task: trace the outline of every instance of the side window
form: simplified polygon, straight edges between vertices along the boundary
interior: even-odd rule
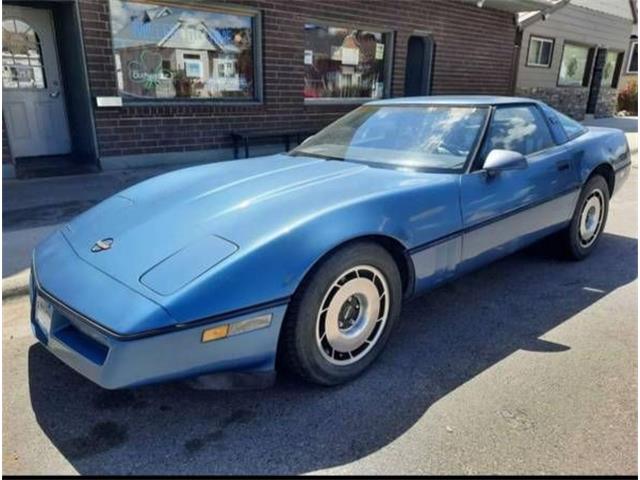
[[[586,130],[584,126],[567,116],[557,111],[554,111],[555,115],[566,134],[568,140],[575,138],[585,132]]]
[[[555,144],[544,119],[541,114],[535,106],[515,106],[511,107],[500,107],[496,109],[483,146],[481,157],[483,161],[492,149],[501,149],[515,151],[528,155],[550,147]]]

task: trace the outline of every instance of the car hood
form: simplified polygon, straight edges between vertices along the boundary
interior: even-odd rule
[[[220,163],[188,168],[162,175],[143,182],[112,197],[77,217],[63,228],[63,234],[79,256],[97,268],[144,294],[170,295],[212,267],[240,250],[278,235],[322,209],[386,191],[407,180],[406,173],[368,167],[360,164],[281,155]]]

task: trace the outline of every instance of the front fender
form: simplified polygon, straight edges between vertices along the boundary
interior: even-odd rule
[[[610,167],[609,171],[612,176],[608,181],[613,182],[614,190],[618,189],[626,178],[626,174],[631,163],[631,155],[625,134],[621,130],[601,127],[589,127],[589,131],[577,140],[576,151],[578,162],[578,172],[580,180],[583,185],[597,168]]]
[[[457,176],[451,176],[450,181],[442,182],[438,185],[376,195],[316,212],[291,224],[268,232],[250,245],[241,245],[236,253],[175,295],[162,299],[163,305],[178,322],[188,322],[264,303],[288,300],[310,269],[328,252],[345,243],[357,238],[374,235],[391,238],[408,249],[444,236],[461,227]]]

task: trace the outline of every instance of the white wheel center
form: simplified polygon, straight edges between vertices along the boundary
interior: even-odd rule
[[[317,318],[316,341],[323,356],[330,362],[337,365],[345,365],[359,360],[375,345],[385,325],[388,314],[389,301],[388,286],[386,280],[380,271],[371,266],[359,266],[344,272],[330,287],[324,298]]]

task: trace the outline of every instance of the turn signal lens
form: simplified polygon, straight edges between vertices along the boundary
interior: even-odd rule
[[[207,329],[203,331],[201,340],[203,343],[212,341],[224,338],[228,335],[229,327],[228,323],[225,325],[218,326],[211,328]]]
[[[269,314],[237,322],[229,325],[229,330],[228,335],[230,336],[255,330],[268,327],[271,322],[272,316],[273,315]]]
[[[203,331],[201,341],[204,343],[251,331],[269,327],[272,320],[272,314],[267,314],[256,317],[229,324],[221,325],[210,328]]]

